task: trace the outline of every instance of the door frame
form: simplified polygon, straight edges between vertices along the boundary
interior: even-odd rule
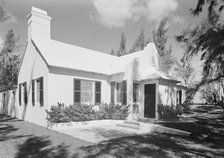
[[[145,100],[145,96],[144,93],[145,95],[145,91],[144,89],[145,85],[150,84],[154,84],[156,85],[156,89],[155,96],[156,94],[155,98],[156,96],[155,101],[155,119],[158,119],[158,111],[157,113],[158,109],[158,99],[159,89],[158,91],[159,85],[159,81],[157,80],[145,80],[147,81],[143,81],[142,84],[141,89],[142,93],[141,97],[142,95],[141,105],[142,103],[142,111],[141,109],[142,113],[142,117],[145,118],[144,115],[145,115],[144,111],[145,111],[144,107],[145,109],[145,102],[144,104]]]

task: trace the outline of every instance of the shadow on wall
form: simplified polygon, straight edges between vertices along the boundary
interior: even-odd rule
[[[33,76],[34,72],[34,68],[35,62],[37,60],[34,59],[31,71],[30,76],[29,84],[27,83],[29,86],[27,90],[27,95],[26,93],[27,97],[27,103],[25,103],[22,113],[22,115],[21,115],[23,120],[24,120],[26,115],[27,105],[29,101],[29,98],[31,91],[32,93],[31,89]]]

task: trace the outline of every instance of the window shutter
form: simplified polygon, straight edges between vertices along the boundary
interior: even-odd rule
[[[23,86],[24,86],[24,103],[27,104],[28,103],[27,92],[27,83],[25,82]]]
[[[124,81],[122,83],[122,94],[123,92],[122,98],[123,96],[122,100],[122,104],[125,105],[127,104],[127,83],[128,82]]]
[[[41,77],[40,80],[40,106],[43,106],[44,104],[44,88],[43,77]]]
[[[32,104],[34,107],[35,103],[35,80],[32,80]]]
[[[81,93],[80,95],[81,91],[81,81],[76,79],[74,79],[74,103],[80,103],[81,97]]]
[[[111,82],[111,103],[113,103],[114,105],[115,101],[115,82]]]
[[[96,104],[100,104],[101,102],[101,82],[95,82],[95,102]]]
[[[21,84],[19,84],[19,105],[21,105]]]

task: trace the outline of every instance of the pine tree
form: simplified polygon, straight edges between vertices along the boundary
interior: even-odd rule
[[[156,31],[155,28],[152,32],[153,37],[153,41],[155,44],[159,54],[160,58],[160,69],[164,72],[168,74],[175,62],[175,58],[172,55],[172,48],[170,45],[169,48],[166,47],[167,43],[167,35],[166,35],[168,30],[167,25],[167,18],[163,18],[165,19],[162,19]]]
[[[117,52],[117,56],[122,56],[127,54],[126,47],[126,37],[124,33],[122,33],[121,36],[120,46]]]
[[[145,47],[149,42],[149,38],[147,39],[146,40],[144,30],[141,30],[139,35],[138,36],[136,41],[134,42],[132,47],[130,51],[128,52],[131,53],[138,51],[143,50]]]

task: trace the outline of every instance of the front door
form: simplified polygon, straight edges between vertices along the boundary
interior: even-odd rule
[[[144,85],[144,117],[151,118],[155,118],[155,112],[156,96],[156,84],[148,84]]]

